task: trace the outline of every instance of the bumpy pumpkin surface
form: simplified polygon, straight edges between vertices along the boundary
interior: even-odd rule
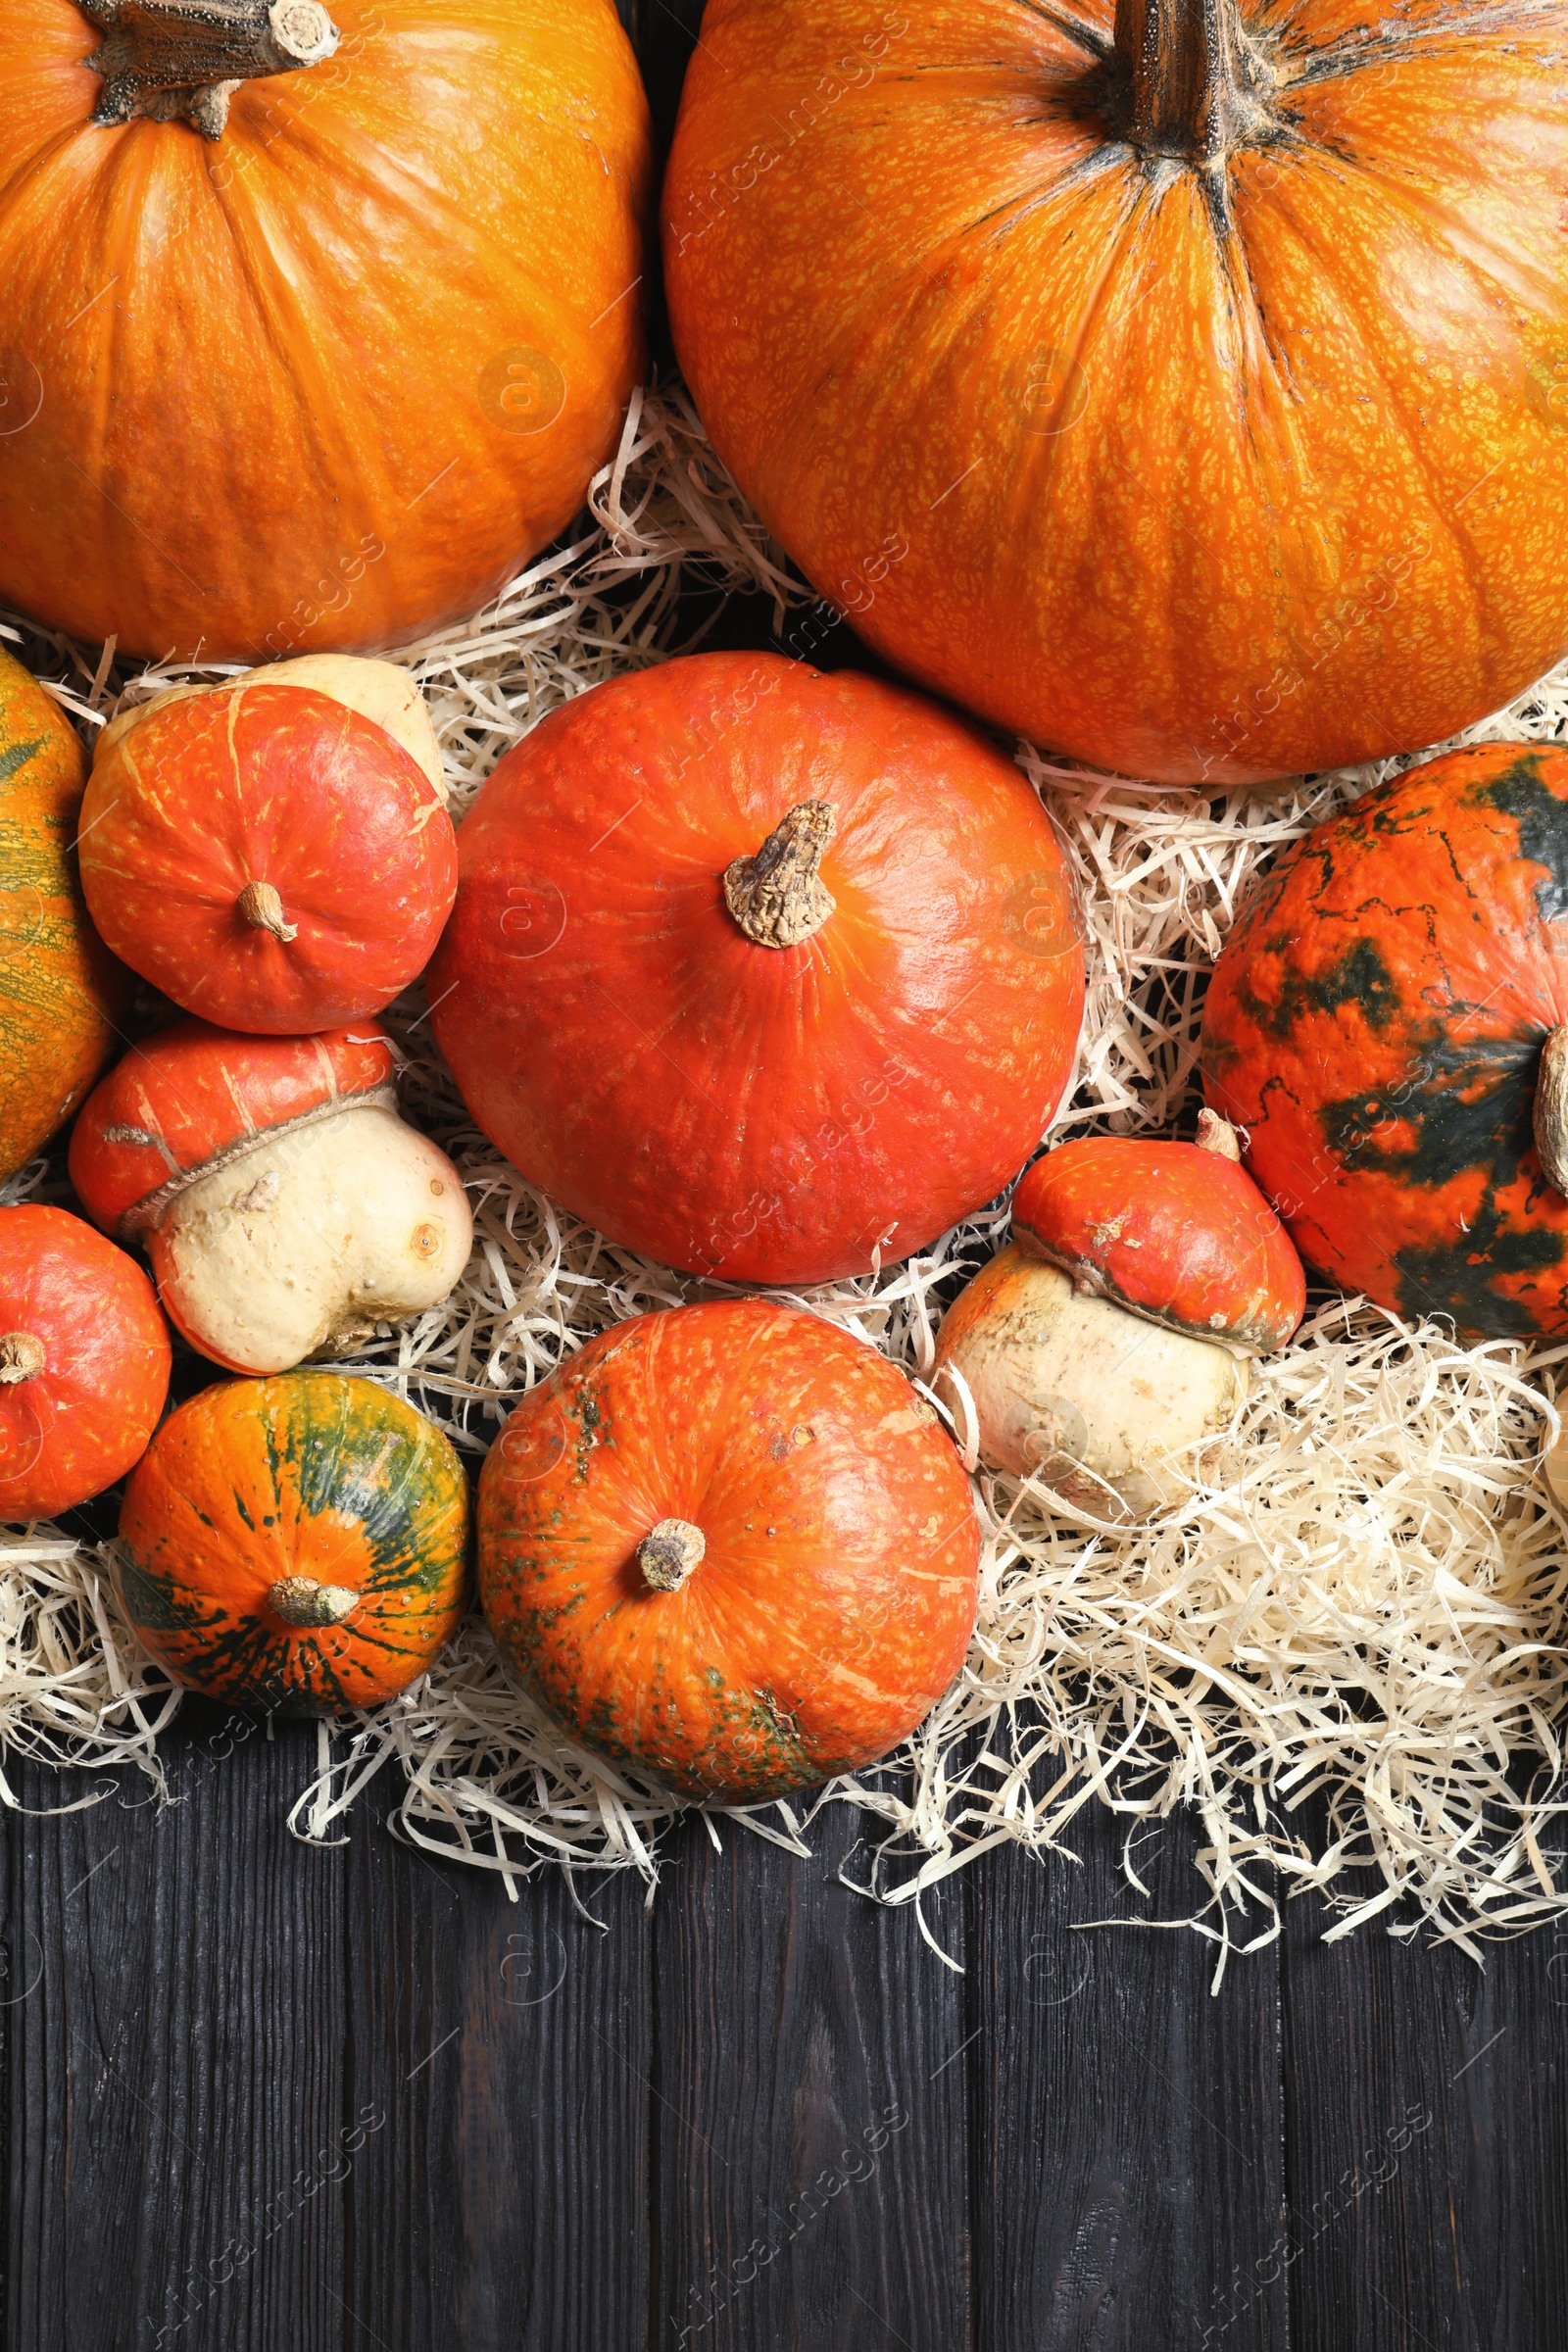
[[[1083,0],[1070,8],[1034,0],[709,0],[662,196],[666,280],[678,358],[715,446],[777,538],[872,644],[915,677],[1000,723],[1132,775],[1213,783],[1325,767],[1441,740],[1504,703],[1568,645],[1568,276],[1562,265],[1568,124],[1560,94],[1568,13],[1558,0]]]
[[[79,742],[59,707],[20,665],[0,647],[0,1179],[10,1175],[45,1144],[78,1104],[114,1048],[129,998],[130,978],[98,939],[87,917],[73,856],[85,779],[85,762]]]
[[[424,968],[450,909],[457,883],[457,841],[441,799],[413,758],[383,727],[318,691],[261,681],[171,703],[148,716],[95,760],[82,807],[81,874],[92,921],[115,953],[182,1008],[223,1028],[283,1035],[328,1030],[381,1009]]]
[[[487,1458],[480,1481],[479,1568],[482,1604],[505,1656],[574,1735],[621,1761],[645,1767],[690,1797],[760,1802],[876,1759],[918,1724],[958,1671],[975,1616],[980,1535],[969,1485],[939,1420],[892,1365],[860,1342],[808,1314],[751,1298],[643,1316],[595,1338],[516,1408]]]
[[[499,764],[461,829],[459,899],[426,981],[438,1040],[481,1127],[526,1176],[599,1230],[666,1263],[748,1283],[817,1282],[905,1255],[1002,1190],[1053,1119],[1072,1069],[1084,1001],[1083,948],[1070,882],[1052,825],[1016,767],[971,729],[921,698],[849,672],[830,677],[771,655],[719,654],[683,659],[593,690],[552,714]]]
[[[235,1381],[204,1391],[169,1418],[126,1486],[120,1525],[120,1588],[126,1610],[147,1645],[177,1681],[229,1703],[306,1712],[342,1705],[372,1705],[416,1680],[455,1630],[466,1606],[467,1492],[458,1456],[441,1430],[372,1382],[327,1372],[297,1372],[267,1381]]]
[[[1492,744],[1440,757],[1372,791],[1291,849],[1254,888],[1222,954],[1207,996],[1201,1061],[1209,1103],[1250,1134],[1250,1164],[1307,1258],[1345,1286],[1407,1316],[1449,1315],[1464,1334],[1568,1336],[1568,1202],[1545,1179],[1532,1132],[1533,1103],[1544,1039],[1568,1014],[1568,754],[1551,746]]]
[[[122,651],[255,662],[301,652],[384,646],[472,611],[568,520],[614,437],[644,358],[642,221],[652,169],[646,104],[630,46],[608,0],[330,0],[332,54],[233,87],[223,122],[116,118],[137,99],[130,77],[95,71],[137,42],[137,17],[198,53],[224,89],[223,43],[266,38],[270,12],[186,0],[181,9],[122,9],[95,0],[96,24],[70,0],[19,0],[0,12],[0,597],[90,640],[118,631]],[[303,0],[278,19],[329,17]]]
[[[139,1459],[163,1410],[171,1373],[171,1340],[150,1282],[135,1261],[79,1219],[56,1208],[28,1202],[0,1209],[0,1516],[11,1521],[46,1517],[74,1507],[110,1486]]]

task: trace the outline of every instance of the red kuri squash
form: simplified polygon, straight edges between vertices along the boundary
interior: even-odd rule
[[[916,677],[1012,729],[1134,775],[1215,784],[1333,765],[1437,741],[1502,704],[1568,647],[1568,278],[1561,252],[1568,178],[1562,0],[1509,0],[1477,9],[1402,0],[1090,0],[1071,8],[1005,0],[709,0],[663,191],[666,279],[678,357],[716,447],[778,539],[873,645]]]
[[[961,723],[919,698],[858,675],[825,676],[772,655],[717,654],[679,660],[596,689],[556,711],[500,763],[462,828],[459,901],[427,978],[434,1027],[467,1102],[486,1133],[530,1179],[612,1238],[673,1265],[745,1282],[808,1283],[866,1270],[876,1253],[903,1257],[1001,1190],[1053,1119],[1072,1069],[1084,1000],[1083,953],[1071,884],[1052,826],[1017,768]]]
[[[382,727],[315,689],[270,684],[264,670],[248,681],[154,709],[95,760],[82,808],[80,872],[92,921],[116,955],[184,1009],[220,1026],[279,1036],[329,1030],[381,1009],[424,968],[452,906],[458,871],[456,835],[440,796],[411,755]]]
[[[54,1207],[24,1203],[0,1209],[0,1519],[25,1520],[52,1516],[81,1503],[114,1483],[141,1457],[163,1409],[171,1372],[170,1337],[151,1285],[135,1261],[81,1220]]]
[[[204,1391],[171,1415],[127,1485],[120,1520],[119,1583],[126,1610],[147,1646],[177,1681],[227,1703],[306,1713],[378,1704],[421,1674],[463,1619],[467,1595],[468,1491],[455,1448],[435,1425],[371,1381],[311,1371],[266,1381],[233,1381]]]
[[[1308,1259],[1343,1284],[1408,1317],[1448,1315],[1467,1336],[1568,1336],[1568,1137],[1563,1091],[1568,1015],[1568,752],[1547,744],[1489,744],[1427,762],[1368,793],[1288,851],[1252,890],[1220,957],[1206,1000],[1201,1054],[1208,1101],[1250,1132],[1250,1164]]]
[[[802,1311],[752,1298],[645,1315],[599,1335],[520,1403],[486,1459],[479,1486],[480,1598],[504,1655],[576,1738],[657,1774],[688,1797],[759,1802],[878,1759],[921,1721],[959,1670],[976,1613],[980,1528],[970,1489],[940,1421],[891,1363],[858,1339]]]
[[[15,0],[0,16],[0,597],[76,634],[146,654],[258,661],[298,651],[386,645],[471,611],[568,520],[611,447],[643,362],[641,227],[652,169],[646,104],[629,43],[605,0]]]

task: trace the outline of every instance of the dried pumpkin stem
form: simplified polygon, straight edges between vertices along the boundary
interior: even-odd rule
[[[357,1606],[360,1594],[352,1590],[322,1584],[308,1576],[296,1576],[276,1581],[269,1591],[269,1602],[273,1612],[289,1626],[300,1630],[329,1626],[343,1621]]]
[[[1219,169],[1233,147],[1275,133],[1275,121],[1264,99],[1273,74],[1243,33],[1237,0],[1117,0],[1114,32],[1116,79],[1127,138],[1146,156],[1170,156],[1202,168]]]
[[[706,1555],[706,1540],[700,1528],[679,1519],[667,1519],[657,1523],[638,1547],[637,1562],[649,1587],[660,1592],[679,1591]]]
[[[1560,1195],[1568,1198],[1568,1023],[1548,1032],[1538,1072],[1533,1115],[1534,1133],[1542,1168],[1548,1184]]]
[[[1219,1114],[1206,1106],[1198,1113],[1196,1143],[1198,1149],[1239,1163],[1242,1156],[1240,1141],[1236,1128]]]
[[[46,1352],[42,1343],[31,1333],[21,1331],[0,1336],[0,1384],[15,1385],[34,1378],[45,1368]]]
[[[723,884],[728,910],[747,937],[762,947],[785,948],[800,945],[812,936],[835,910],[836,902],[819,879],[818,866],[836,826],[836,807],[827,801],[809,800],[792,808],[754,857],[735,859],[724,873]]]
[[[281,898],[274,886],[264,881],[252,881],[245,886],[237,903],[241,918],[253,927],[267,930],[282,944],[289,944],[298,937],[298,927],[287,922]]]
[[[84,13],[107,33],[101,48],[85,61],[109,84],[91,119],[99,125],[119,124],[140,114],[162,120],[185,119],[207,138],[218,140],[225,129],[230,96],[241,81],[300,70],[322,62],[336,50],[340,33],[319,0],[79,0]]]

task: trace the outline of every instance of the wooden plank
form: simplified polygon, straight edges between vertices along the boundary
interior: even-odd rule
[[[379,1818],[396,1799],[389,1772],[350,1817],[350,2065],[346,2106],[368,2133],[349,2182],[348,2352],[383,2345],[401,2352],[627,2352],[647,2339],[653,1938],[640,1879],[621,1873],[580,1892],[602,1929],[582,1917],[557,1870],[521,1884],[514,1903],[499,1882],[465,1867],[433,1861],[388,1838]]]
[[[970,2343],[966,2098],[968,2009],[965,1982],[935,1957],[908,1911],[889,1912],[844,1886],[837,1876],[864,1825],[836,1806],[811,1830],[812,1859],[803,1862],[725,1823],[717,1851],[699,1824],[683,1829],[655,1910],[659,2060],[657,2246],[652,2342],[662,2352],[958,2352]],[[966,1952],[964,1896],[951,1888],[926,1905],[933,1934],[959,1962]]]
[[[1076,1929],[1074,1924],[1116,1917],[1181,1918],[1204,1892],[1191,1865],[1196,1833],[1184,1818],[1139,1839],[1138,1867],[1153,1896],[1150,1905],[1131,1894],[1118,1869],[1124,1828],[1096,1805],[1080,1814],[1070,1836],[1082,1867],[1050,1855],[1038,1863],[1005,1848],[981,1864],[974,1958],[978,2000],[975,2246],[979,2340],[988,2352],[1093,2352],[1107,2346],[1195,2348],[1212,2342],[1233,2272],[1276,2234],[1284,2196],[1282,2083],[1276,1953],[1233,1962],[1218,1996],[1209,1995],[1215,1949],[1183,1930]],[[1239,2311],[1221,2339],[1228,2352],[1283,2352],[1287,2339],[1286,2287],[1276,2281]],[[1352,2339],[1320,2337],[1322,2352]]]
[[[1559,2352],[1568,2338],[1568,2255],[1561,2220],[1568,2207],[1568,1944],[1559,1931],[1491,1947],[1484,1972],[1453,1949],[1394,1942],[1376,1924],[1342,1944],[1323,1944],[1323,1908],[1305,1899],[1292,1907],[1284,1972],[1284,2021],[1291,2085],[1287,2154],[1292,2217],[1286,2244],[1297,2340],[1302,2345],[1353,2344],[1358,2352]]]
[[[345,1973],[341,1856],[303,1848],[288,1835],[283,1816],[310,1774],[316,1736],[306,1725],[278,1726],[273,1740],[215,1708],[195,1708],[166,1743],[172,1802],[160,1804],[140,1778],[126,1773],[108,1802],[73,1815],[41,1813],[105,1779],[24,1766],[12,1777],[20,1800],[41,1816],[9,1820],[10,2248],[6,2342],[40,2352],[178,2347],[178,2352],[313,2352],[340,2342],[341,2191],[324,2177],[337,2163]]]

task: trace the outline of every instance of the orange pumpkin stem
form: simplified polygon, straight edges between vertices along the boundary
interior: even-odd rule
[[[264,881],[252,881],[246,885],[237,903],[242,919],[252,926],[267,930],[283,945],[293,942],[298,937],[298,927],[287,923],[280,895],[273,886]]]
[[[1117,0],[1114,36],[1124,131],[1143,154],[1171,156],[1200,167],[1218,168],[1236,145],[1274,135],[1276,124],[1265,98],[1274,76],[1242,31],[1237,0]]]
[[[1548,1032],[1539,1067],[1533,1114],[1534,1133],[1542,1168],[1549,1185],[1560,1195],[1568,1198],[1568,1023]]]
[[[648,1586],[658,1592],[675,1592],[685,1584],[706,1554],[706,1540],[700,1528],[679,1519],[667,1519],[657,1523],[638,1547],[637,1560]]]
[[[85,61],[109,84],[91,119],[97,125],[115,125],[141,114],[160,120],[185,119],[208,139],[218,140],[225,129],[231,93],[243,79],[274,75],[318,64],[334,53],[340,34],[319,0],[79,0],[85,14],[107,33],[102,47]]]
[[[738,858],[724,871],[723,886],[729,911],[748,938],[764,947],[789,948],[809,939],[835,910],[836,902],[819,879],[818,865],[836,827],[836,810],[832,803],[812,799],[792,808],[754,857]]]
[[[357,1606],[361,1594],[349,1589],[322,1585],[307,1575],[277,1580],[269,1591],[269,1603],[273,1611],[286,1625],[301,1630],[324,1627],[342,1622]]]
[[[44,1368],[47,1353],[42,1344],[32,1333],[14,1332],[0,1337],[0,1384],[15,1385],[35,1378]]]

